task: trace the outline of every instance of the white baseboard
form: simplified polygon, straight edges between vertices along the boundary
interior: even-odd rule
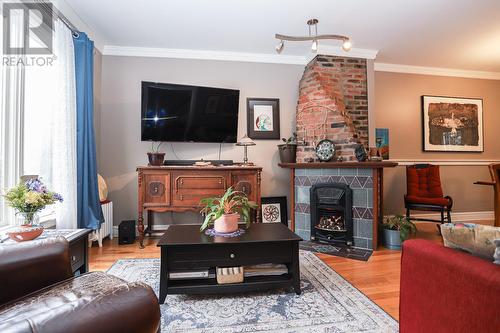
[[[452,222],[468,222],[477,221],[490,220],[494,220],[494,211],[480,211],[478,212],[452,212],[451,214]],[[428,213],[424,214],[411,214],[412,217],[417,218],[422,218],[439,220],[441,218],[440,213]]]

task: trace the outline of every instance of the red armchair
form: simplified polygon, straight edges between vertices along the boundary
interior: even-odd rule
[[[428,164],[419,164],[406,167],[407,185],[407,193],[404,197],[407,218],[419,221],[426,221],[443,223],[446,221],[451,223],[451,211],[453,204],[452,198],[448,196],[443,196],[439,170],[439,166]],[[441,217],[440,221],[422,218],[411,218],[410,214],[411,210],[436,211],[441,213]]]
[[[500,266],[488,261],[461,251],[451,249],[427,240],[416,239],[404,241],[403,245],[401,263],[400,308],[400,332],[404,333],[425,332],[439,333],[444,332],[463,333],[467,332],[496,333],[500,331]]]

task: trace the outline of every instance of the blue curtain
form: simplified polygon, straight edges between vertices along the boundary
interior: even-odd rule
[[[77,220],[78,228],[99,229],[104,220],[99,198],[98,189],[96,154],[93,115],[93,60],[94,44],[85,33],[80,32],[78,36],[73,39],[74,46],[75,60],[76,92],[77,134]]]

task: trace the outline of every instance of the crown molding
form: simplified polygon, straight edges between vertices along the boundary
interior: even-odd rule
[[[444,76],[467,78],[483,79],[496,80],[500,80],[500,72],[477,71],[469,70],[454,69],[450,68],[432,67],[428,67],[407,65],[384,63],[375,62],[374,67],[375,71],[400,73],[419,74],[425,75]]]
[[[186,59],[211,60],[228,61],[248,62],[269,63],[280,64],[303,65],[307,64],[307,58],[304,56],[282,55],[274,54],[249,53],[237,52],[200,50],[184,49],[156,48],[140,47],[131,47],[107,45],[104,46],[103,55],[120,56],[147,57]]]
[[[341,46],[323,45],[319,42],[317,55],[318,54],[337,56],[344,57],[361,58],[373,60],[375,59],[378,53],[378,50],[368,49],[357,48],[353,48],[349,51],[344,51]],[[316,55],[314,54],[313,58]]]
[[[251,53],[223,51],[217,51],[184,49],[155,48],[105,45],[103,49],[103,55],[114,56],[154,57],[161,58],[188,59],[209,60],[228,61],[249,62],[296,65],[306,65],[314,57],[318,54],[374,59],[378,51],[363,49],[353,49],[349,52],[345,52],[339,47],[320,46],[318,53],[310,54],[306,56],[294,55]]]

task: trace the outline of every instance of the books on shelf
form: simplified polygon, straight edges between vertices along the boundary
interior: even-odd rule
[[[259,264],[261,265],[244,266],[244,277],[263,276],[277,276],[289,273],[286,265],[280,264]]]
[[[200,279],[207,279],[214,278],[216,277],[215,272],[214,270],[204,269],[203,270],[187,271],[174,271],[169,273],[169,279],[174,280]]]

